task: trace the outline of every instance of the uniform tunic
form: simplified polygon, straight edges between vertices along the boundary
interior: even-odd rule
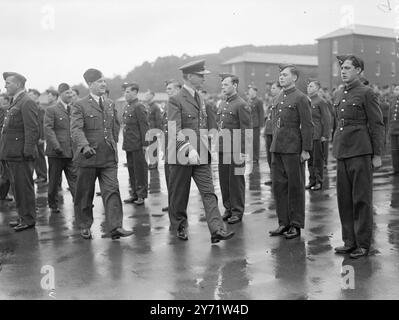
[[[389,118],[389,130],[388,132],[390,137],[391,145],[392,162],[393,170],[395,174],[399,173],[399,98],[395,98],[392,102],[390,107]]]

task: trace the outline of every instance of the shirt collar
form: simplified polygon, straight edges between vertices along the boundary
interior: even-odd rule
[[[24,93],[25,93],[25,90],[23,89],[21,90],[14,95],[13,97],[13,101],[15,101],[18,97]]]
[[[90,94],[95,101],[99,104],[99,100],[101,97],[92,93],[90,93]],[[104,98],[101,99],[104,101]]]
[[[357,79],[355,80],[350,83],[345,85],[345,90],[350,90],[360,85],[361,85],[361,83],[359,79]]]
[[[230,102],[235,99],[238,95],[237,93],[236,93],[232,95],[228,97],[227,96],[226,102]]]
[[[185,84],[183,84],[183,87],[191,94],[194,99],[195,97],[195,95],[196,91],[190,87]]]
[[[59,99],[59,101],[63,106],[67,111],[67,109],[68,105],[63,102],[62,99]]]

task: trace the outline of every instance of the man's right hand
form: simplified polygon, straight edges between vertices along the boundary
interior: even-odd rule
[[[194,165],[199,165],[200,163],[200,161],[199,156],[197,152],[193,147],[189,152],[188,158],[189,164]]]
[[[85,146],[82,151],[86,159],[90,158],[91,157],[96,154],[96,153],[95,149],[89,146]]]

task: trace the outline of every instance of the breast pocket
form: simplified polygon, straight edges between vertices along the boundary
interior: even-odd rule
[[[22,118],[21,111],[17,109],[13,109],[7,114],[7,118],[6,121],[8,128],[19,128],[23,127],[23,123]]]
[[[290,104],[284,108],[282,112],[282,116],[283,120],[291,122],[297,121],[298,119],[298,113],[296,105],[292,105]]]
[[[68,129],[69,127],[69,118],[66,116],[60,116],[62,117],[57,117],[55,123],[55,127],[61,129]]]
[[[91,130],[93,130],[101,128],[101,124],[100,123],[101,119],[97,115],[91,114],[89,114],[85,116],[84,120],[86,129]]]
[[[352,99],[354,100],[349,101],[349,106],[351,107],[354,120],[355,119],[365,119],[366,117],[366,116],[363,105],[363,100],[359,98]]]
[[[183,126],[186,127],[186,126],[190,127],[194,126],[198,123],[198,119],[197,114],[184,112],[182,114],[182,118]]]

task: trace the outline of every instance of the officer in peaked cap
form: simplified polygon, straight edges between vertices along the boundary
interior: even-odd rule
[[[205,210],[205,215],[211,235],[211,243],[216,243],[222,240],[230,239],[235,233],[226,231],[223,222],[218,206],[217,197],[214,190],[210,161],[208,129],[216,128],[216,122],[211,120],[207,115],[208,110],[198,91],[202,88],[204,81],[204,75],[210,73],[205,67],[205,60],[198,60],[186,64],[179,68],[183,72],[184,85],[178,94],[170,97],[167,107],[169,132],[168,137],[168,163],[170,168],[169,185],[169,216],[172,229],[177,230],[176,236],[182,240],[188,240],[187,229],[187,206],[189,197],[191,178],[193,178],[201,194]],[[190,129],[195,132],[195,136],[187,137],[181,130]],[[170,129],[175,126],[173,134]]]
[[[373,167],[377,168],[381,166],[381,156],[384,137],[384,126],[382,116],[377,97],[371,88],[362,84],[360,80],[361,73],[364,69],[364,63],[362,59],[353,55],[336,56],[341,66],[341,78],[346,86],[338,91],[334,101],[337,125],[333,140],[333,154],[337,159],[337,183],[336,181],[338,205],[340,216],[344,246],[335,248],[336,253],[343,254],[350,253],[350,258],[359,258],[367,255],[369,251],[372,237],[373,221],[372,188]]]
[[[225,212],[222,218],[230,224],[240,223],[243,217],[245,206],[245,179],[244,175],[245,167],[244,155],[248,149],[248,144],[252,145],[252,141],[246,138],[246,129],[252,129],[251,109],[245,100],[238,96],[237,90],[239,81],[238,77],[234,75],[224,73],[220,75],[222,81],[221,85],[223,94],[226,98],[220,105],[217,112],[217,120],[219,131],[218,151],[219,153],[219,179],[222,196],[223,205],[225,208]],[[234,139],[234,132],[240,132],[240,139]],[[232,141],[226,141],[225,136],[230,136]]]
[[[94,69],[88,69],[83,76],[89,87],[89,95],[75,103],[72,108],[71,123],[72,140],[77,149],[74,155],[74,160],[78,168],[74,209],[78,224],[81,230],[81,236],[85,239],[91,239],[91,228],[93,221],[93,201],[96,178],[99,180],[105,211],[108,233],[114,239],[129,236],[134,232],[122,229],[123,213],[117,174],[117,164],[118,160],[117,147],[119,128],[115,106],[112,100],[104,98],[107,87],[101,71]]]
[[[4,118],[0,140],[0,159],[5,161],[8,170],[11,176],[11,180],[14,184],[14,195],[18,212],[19,218],[15,221],[10,222],[10,226],[14,227],[14,231],[22,231],[34,227],[36,222],[34,182],[33,181],[33,167],[34,161],[37,156],[37,145],[39,137],[38,108],[36,104],[28,95],[25,90],[25,86],[26,78],[18,73],[12,72],[5,72],[3,75],[8,96],[12,97],[10,105]]]

